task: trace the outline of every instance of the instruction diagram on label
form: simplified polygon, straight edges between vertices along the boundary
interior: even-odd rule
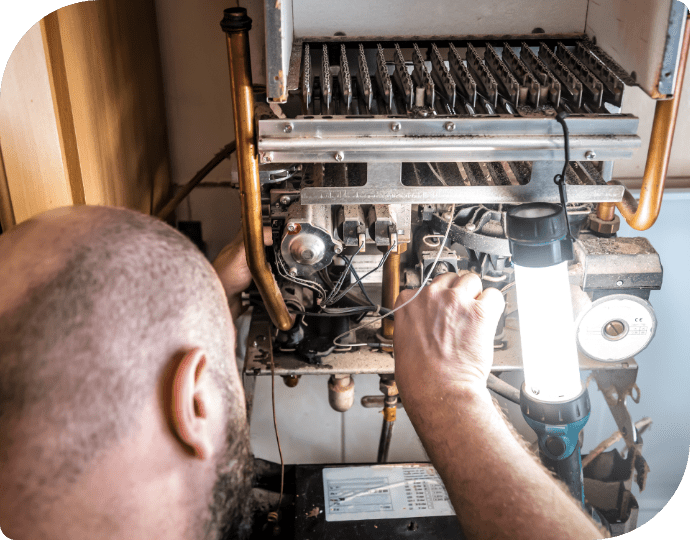
[[[327,468],[323,470],[324,490],[327,521],[343,521],[455,515],[450,503],[448,495],[438,474],[431,465],[376,465],[368,466],[337,468]]]

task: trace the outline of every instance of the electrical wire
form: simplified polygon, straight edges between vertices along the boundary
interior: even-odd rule
[[[354,266],[351,269],[353,275],[357,281],[357,283],[363,295],[370,304],[372,306],[376,305],[371,298],[366,290],[362,281],[368,274],[364,276],[361,280]],[[349,293],[346,291],[345,296]]]
[[[353,266],[352,271],[355,275],[356,281],[349,286],[345,291],[341,293],[334,299],[330,303],[335,303],[341,299],[350,291],[356,286],[362,284],[362,280],[364,279],[381,268],[393,250],[398,245],[392,242],[391,246],[385,253],[376,267],[368,272],[360,279],[357,275]],[[369,300],[373,306],[374,304],[369,298]],[[368,295],[363,291],[366,297]]]
[[[271,368],[271,387],[272,409],[274,428],[280,458],[281,468],[281,476],[280,493],[274,521],[277,521],[282,501],[284,489],[284,460],[282,450],[277,423],[277,419],[275,403],[276,403],[275,396],[275,365],[272,353],[270,356]]]
[[[318,295],[325,299],[327,295],[325,289],[317,282],[292,276],[288,272],[285,266],[285,262],[277,249],[274,249],[275,257],[277,263],[276,266],[279,272],[282,277],[299,285],[302,285],[316,291]]]
[[[357,344],[355,345],[339,343],[339,340],[343,337],[351,334],[362,328],[372,325],[390,316],[416,299],[423,289],[428,283],[432,273],[437,264],[449,235],[450,230],[455,218],[455,203],[453,203],[450,213],[451,215],[444,237],[433,263],[429,268],[426,276],[421,285],[410,299],[388,313],[369,321],[343,333],[336,337],[332,342],[338,347],[366,346],[366,344]]]
[[[365,245],[365,241],[361,241],[356,252],[349,259],[345,256],[341,255],[342,258],[348,262],[345,269],[339,278],[334,287],[328,295],[324,300],[322,305],[326,306],[331,304],[335,302],[334,298],[339,292],[344,282],[346,276],[349,275],[354,259],[357,254],[361,252]]]

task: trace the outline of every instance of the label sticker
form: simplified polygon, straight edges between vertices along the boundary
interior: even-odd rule
[[[335,468],[327,468],[323,470],[324,491],[327,521],[345,521],[442,516],[455,515],[447,493],[439,475],[431,465],[376,465],[370,466]]]

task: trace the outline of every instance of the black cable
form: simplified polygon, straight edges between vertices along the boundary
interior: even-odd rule
[[[384,255],[379,263],[375,268],[368,272],[361,278],[358,277],[355,269],[352,267],[352,272],[354,273],[356,281],[353,284],[330,303],[334,303],[338,301],[351,290],[356,286],[360,284],[360,287],[363,291],[368,300],[369,300],[373,306],[374,304],[363,289],[362,280],[364,279],[381,268],[396,245],[397,244],[392,244],[391,246]]]
[[[336,283],[333,289],[326,299],[324,300],[323,305],[327,306],[335,302],[333,299],[339,292],[342,287],[345,278],[350,272],[355,256],[361,251],[365,244],[360,244],[357,250],[349,260],[345,255],[341,255],[342,258],[348,262],[345,269]]]
[[[364,276],[361,280],[356,270],[353,266],[352,268],[352,272],[362,293],[367,301],[372,305],[370,306],[375,306],[374,302],[371,298],[366,290],[362,281],[368,274]],[[347,290],[344,294],[347,294]]]
[[[561,174],[554,177],[554,182],[558,185],[561,202],[565,216],[567,228],[567,235],[572,241],[576,240],[571,232],[570,221],[567,212],[567,197],[565,180],[570,160],[570,155],[569,132],[565,119],[568,117],[568,112],[562,111],[556,115],[555,120],[562,126],[564,137],[564,144],[565,160],[563,169]]]

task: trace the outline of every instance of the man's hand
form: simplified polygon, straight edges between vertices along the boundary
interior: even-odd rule
[[[219,277],[227,295],[233,319],[235,319],[240,315],[241,307],[241,294],[251,283],[252,277],[247,264],[246,254],[243,239],[243,234],[241,230],[233,241],[222,250],[213,262],[213,266]],[[266,227],[263,229],[265,245],[272,245],[272,237],[270,228]]]
[[[515,437],[494,406],[486,384],[493,358],[493,340],[497,323],[504,308],[504,301],[500,292],[492,288],[482,291],[481,280],[474,274],[459,275],[449,273],[438,277],[412,302],[396,313],[394,343],[396,365],[395,375],[406,411],[431,460],[444,482],[466,538],[471,539],[530,540],[534,538],[590,540],[604,536],[570,495],[564,492]],[[412,297],[413,291],[403,291],[396,304],[400,305]]]
[[[505,306],[502,294],[492,287],[482,291],[481,278],[469,273],[460,276],[454,273],[447,273],[436,278],[423,290],[415,300],[396,313],[394,341],[396,381],[405,400],[424,401],[427,393],[437,392],[450,385],[464,385],[486,393],[486,383],[493,360],[493,340],[497,324]],[[401,291],[396,303],[396,307],[410,299],[415,291]]]

